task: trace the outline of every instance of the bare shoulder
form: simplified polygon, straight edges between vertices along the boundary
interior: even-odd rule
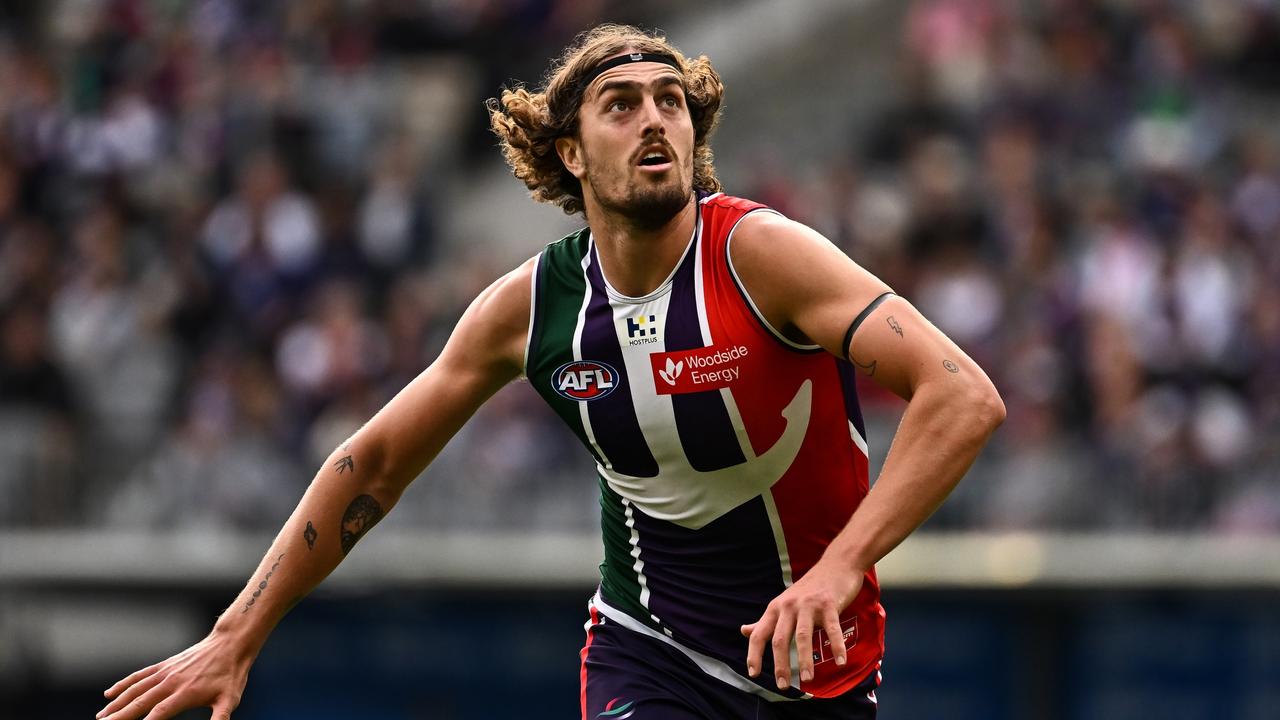
[[[884,282],[857,264],[820,233],[804,224],[771,212],[755,212],[744,218],[734,232],[729,252],[734,268],[758,308],[772,324],[795,341],[818,343],[840,356],[843,330],[858,310],[889,289]]]
[[[815,257],[824,257],[829,260],[837,257],[845,261],[849,260],[847,256],[821,234],[808,226],[774,212],[761,211],[751,213],[742,219],[734,231],[732,251],[735,264],[756,264],[762,261],[771,263],[782,262],[788,267]],[[798,252],[802,257],[796,258]]]
[[[529,327],[532,279],[536,266],[536,255],[496,280],[477,296],[459,322],[446,348],[443,358],[464,356],[468,363],[481,362],[492,367],[500,367],[517,375],[522,368],[524,348]]]

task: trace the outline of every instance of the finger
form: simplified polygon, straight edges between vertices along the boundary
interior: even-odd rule
[[[811,611],[803,611],[797,617],[795,635],[800,676],[801,681],[807,682],[812,680],[814,671],[813,648],[813,616]]]
[[[230,720],[235,706],[231,702],[223,701],[214,705],[210,720]]]
[[[772,637],[772,646],[774,661],[774,672],[777,685],[780,690],[790,687],[791,675],[790,651],[795,629],[796,619],[794,611],[783,610],[774,629]]]
[[[164,677],[163,673],[155,672],[135,683],[97,713],[96,718],[101,718],[114,712],[127,705],[139,696],[146,692],[162,681]]]
[[[740,626],[740,631],[743,636],[749,638],[757,624],[758,623],[753,623]]]
[[[837,665],[842,667],[846,662],[846,649],[838,613],[833,606],[827,606],[824,610],[824,628],[831,646],[831,651]]]
[[[773,624],[776,619],[776,611],[770,607],[765,613],[760,620],[750,626],[752,628],[750,633],[747,659],[748,677],[755,677],[761,672],[763,654],[766,642],[773,630]]]
[[[156,672],[163,664],[163,661],[137,671],[117,682],[104,692],[104,696],[109,698],[141,679]]]
[[[187,708],[180,704],[176,697],[165,697],[164,701],[158,702],[142,720],[165,720],[178,714]]]
[[[167,679],[162,681],[152,688],[112,714],[104,716],[101,720],[135,720],[142,717],[145,713],[166,697],[172,688],[172,683]]]
[[[156,704],[152,710],[145,716],[144,720],[168,720],[184,710],[188,709],[192,704],[183,702],[179,695],[173,695]]]

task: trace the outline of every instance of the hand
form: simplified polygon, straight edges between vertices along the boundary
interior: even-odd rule
[[[790,647],[793,637],[797,646],[801,681],[808,682],[814,678],[813,639],[815,626],[825,629],[837,665],[845,665],[846,651],[838,614],[857,596],[863,582],[864,574],[825,565],[820,561],[799,580],[772,601],[758,621],[741,627],[742,634],[750,639],[747,660],[748,676],[755,677],[760,673],[766,643],[771,641],[774,659],[774,670],[778,689],[786,689],[791,685]]]
[[[192,707],[212,707],[212,720],[230,720],[232,711],[238,706],[247,678],[252,659],[245,658],[226,636],[211,635],[202,641],[164,661],[140,670],[117,682],[103,694],[112,701],[95,716],[100,720],[135,720],[145,716],[145,720],[164,720]]]

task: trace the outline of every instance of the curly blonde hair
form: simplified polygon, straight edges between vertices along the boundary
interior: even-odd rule
[[[556,138],[575,135],[578,130],[578,112],[583,99],[582,78],[603,61],[624,51],[665,54],[675,59],[683,79],[687,104],[695,131],[693,188],[709,192],[721,191],[721,186],[715,172],[709,138],[718,123],[724,88],[723,82],[705,55],[689,60],[663,37],[629,25],[603,24],[577,35],[574,41],[552,65],[540,92],[531,92],[522,86],[503,87],[499,97],[486,100],[492,130],[499,138],[502,152],[514,175],[525,183],[535,200],[559,205],[566,214],[585,213],[582,185],[562,164],[554,145]]]

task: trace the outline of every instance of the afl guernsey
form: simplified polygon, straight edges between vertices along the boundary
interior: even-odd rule
[[[791,690],[776,691],[769,657],[757,680],[746,677],[747,642],[739,626],[759,620],[769,602],[813,566],[868,492],[868,462],[853,366],[815,346],[797,345],[768,325],[735,273],[729,253],[734,227],[750,213],[773,211],[754,202],[718,194],[699,197],[696,229],[681,260],[660,287],[644,297],[624,297],[607,282],[588,228],[547,246],[537,259],[525,369],[528,380],[595,458],[599,477],[604,557],[592,614],[674,645],[711,676],[772,701],[836,696],[848,690],[877,668],[883,653],[884,616],[874,569],[868,573],[860,592],[841,617],[849,660],[843,668],[835,665],[825,633],[815,632],[815,679],[801,684],[795,657]]]

